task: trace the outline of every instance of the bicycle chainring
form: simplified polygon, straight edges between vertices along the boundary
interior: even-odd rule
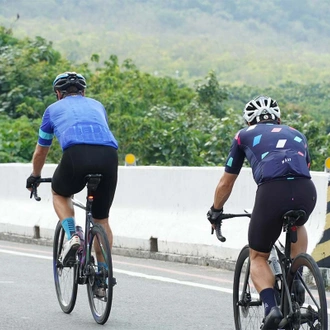
[[[93,264],[89,264],[87,267],[88,271],[88,280],[90,285],[93,286],[95,282],[96,273]]]
[[[249,312],[249,304],[251,301],[251,297],[250,293],[246,292],[245,291],[244,297],[243,299],[239,301],[239,304],[242,315],[245,319],[248,316]]]
[[[292,329],[294,330],[298,330],[300,329],[301,321],[301,316],[300,307],[298,303],[296,302],[294,302],[292,306],[293,307],[293,311],[294,313],[292,319]]]

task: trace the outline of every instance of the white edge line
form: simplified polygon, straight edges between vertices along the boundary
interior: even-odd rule
[[[120,269],[114,268],[114,272],[125,274],[131,276],[139,277],[149,279],[155,280],[163,282],[172,283],[189,286],[202,288],[232,294],[232,290],[231,289],[221,288],[220,287],[203,284],[193,282],[185,281],[178,280],[161,276],[150,275],[142,273],[129,271]]]
[[[203,284],[196,283],[187,281],[183,281],[169,278],[160,276],[150,275],[142,273],[124,270],[119,269],[114,267],[113,271],[118,273],[125,274],[130,276],[144,278],[163,282],[172,283],[194,287],[196,287],[211,290],[226,293],[232,294],[234,292],[230,289],[222,288],[220,287]],[[54,258],[46,256],[43,256],[21,252],[0,249],[0,253],[5,253],[9,254],[29,257],[41,259],[51,260]],[[328,314],[330,314],[330,309],[328,309]],[[8,283],[10,282],[5,282]]]

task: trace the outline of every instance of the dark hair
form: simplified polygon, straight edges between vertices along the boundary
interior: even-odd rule
[[[80,94],[84,91],[83,90],[79,90],[77,87],[72,85],[73,86],[69,86],[65,91],[62,91],[62,93],[69,94]]]
[[[259,117],[259,121],[256,120],[258,119],[255,119],[249,123],[252,125],[254,125],[261,122],[265,122],[270,123],[277,124],[279,123],[279,119],[274,119],[276,120],[272,119],[269,115],[260,115]]]

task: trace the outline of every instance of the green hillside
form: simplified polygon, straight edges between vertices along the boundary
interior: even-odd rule
[[[330,82],[330,22],[330,2],[326,0],[263,0],[230,0],[226,1],[200,0],[38,0],[31,1],[17,0],[0,0],[0,20],[2,25],[12,29],[14,36],[20,37],[30,37],[41,36],[53,42],[54,47],[71,61],[78,63],[85,62],[90,63],[91,54],[100,54],[100,66],[112,54],[116,54],[121,62],[130,57],[142,71],[161,76],[177,77],[191,83],[197,79],[204,77],[213,69],[221,83],[241,86],[246,85],[263,87],[276,85],[290,81],[305,84]]]
[[[295,127],[304,133],[309,141],[313,170],[323,170],[324,161],[330,154],[330,125],[328,113],[330,106],[330,83],[300,85],[294,82],[266,87],[221,85],[215,73],[211,70],[204,79],[197,80],[192,87],[179,79],[157,76],[139,70],[133,62],[127,59],[120,64],[117,55],[111,55],[107,61],[96,70],[90,68],[88,64],[81,65],[69,61],[46,40],[41,37],[19,39],[14,37],[11,30],[0,26],[0,162],[29,162],[35,147],[37,130],[44,110],[56,100],[51,86],[54,78],[60,71],[80,71],[87,79],[87,95],[95,98],[103,103],[107,112],[110,126],[120,144],[119,155],[122,162],[126,153],[134,153],[140,165],[190,166],[206,166],[224,163],[233,137],[243,125],[242,110],[246,101],[261,93],[271,96],[278,100],[283,114],[283,123]],[[57,163],[61,154],[59,144],[55,143],[50,150],[48,161]],[[93,59],[98,59],[94,54]]]

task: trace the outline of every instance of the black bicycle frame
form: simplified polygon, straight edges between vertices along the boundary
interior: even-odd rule
[[[93,175],[87,175],[86,178],[87,184],[86,182],[87,189],[86,206],[72,197],[72,203],[77,206],[86,211],[85,224],[84,239],[84,243],[79,261],[80,262],[79,266],[80,274],[77,270],[76,281],[80,284],[86,284],[89,275],[91,275],[90,268],[85,266],[90,264],[90,259],[91,239],[90,234],[91,230],[94,225],[94,221],[92,215],[92,206],[94,198],[93,193],[96,189],[101,179],[102,175],[95,174]]]
[[[84,243],[82,249],[80,250],[81,255],[79,259],[79,266],[76,262],[77,270],[81,270],[76,272],[76,282],[80,284],[86,284],[88,277],[90,274],[90,269],[85,265],[89,265],[90,261],[90,248],[91,250],[90,235],[91,229],[94,225],[92,214],[93,193],[96,189],[101,180],[102,176],[101,174],[90,174],[85,177],[86,181],[87,191],[86,205],[74,199],[72,195],[72,204],[86,211],[85,224],[84,239]],[[52,182],[52,178],[39,178],[32,186],[30,198],[34,197],[36,201],[40,201],[42,199],[38,196],[37,189],[40,183],[48,182]]]

